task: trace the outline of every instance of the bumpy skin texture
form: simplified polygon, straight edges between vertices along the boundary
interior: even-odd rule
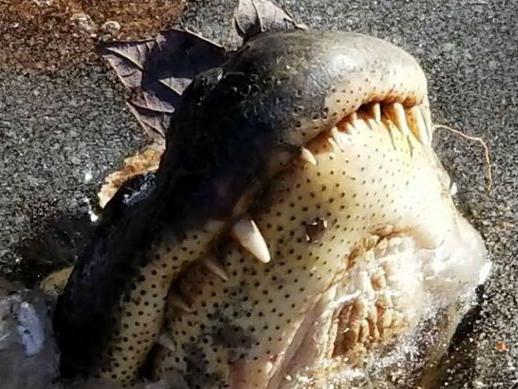
[[[377,39],[350,33],[289,32],[260,35],[242,48],[228,62],[197,77],[185,93],[182,103],[175,113],[167,139],[167,147],[157,173],[126,184],[108,204],[96,237],[79,261],[57,305],[54,326],[62,353],[61,366],[63,376],[97,376],[127,383],[137,377],[162,329],[174,345],[168,349],[157,347],[149,361],[156,375],[179,374],[189,387],[279,387],[286,374],[296,374],[297,367],[311,366],[332,354],[335,328],[344,304],[332,305],[339,294],[349,291],[345,280],[359,255],[352,255],[360,245],[364,251],[374,248],[361,242],[380,236],[379,228],[410,236],[415,242],[413,253],[434,248],[464,229],[476,251],[481,247],[470,228],[461,228],[440,168],[429,145],[431,133],[425,78],[417,62],[404,51]],[[253,217],[264,236],[272,259],[270,264],[261,264],[229,237],[229,228],[241,217]],[[389,109],[374,120],[343,119],[363,106],[377,102],[419,108],[421,125],[427,136],[415,137]],[[215,279],[198,261],[205,258],[221,263],[230,280]],[[350,147],[327,141],[333,130],[346,134]],[[319,162],[316,166],[298,160],[305,145]],[[187,299],[189,313],[172,309],[178,293]],[[307,335],[313,338],[330,338],[327,345],[308,344]],[[311,318],[323,324],[311,330]],[[304,353],[294,353],[301,344]]]

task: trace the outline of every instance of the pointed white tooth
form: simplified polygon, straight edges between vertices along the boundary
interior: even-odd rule
[[[370,129],[365,120],[361,119],[360,119],[356,121],[355,127],[361,131],[369,131]]]
[[[193,310],[187,302],[179,295],[175,293],[172,293],[168,298],[169,304],[187,313],[191,313],[194,311]]]
[[[430,144],[428,131],[427,130],[423,116],[420,107],[414,106],[409,110],[408,115],[408,119],[410,127],[412,131],[418,140],[423,144],[428,145]]]
[[[353,112],[349,117],[348,123],[350,123],[352,128],[352,130],[349,130],[348,128],[347,132],[353,134],[358,132],[359,130],[359,122],[361,122],[356,112]]]
[[[403,106],[399,103],[394,103],[392,106],[392,111],[397,127],[401,130],[403,134],[408,135],[411,133],[407,123],[405,111]]]
[[[334,152],[339,151],[340,147],[331,136],[327,140],[330,145],[331,145],[333,153]],[[333,155],[334,157],[334,154]]]
[[[262,235],[254,221],[249,219],[242,219],[233,226],[232,231],[235,237],[241,245],[257,258],[260,262],[267,263],[270,261],[270,254],[266,243]]]
[[[311,151],[304,147],[301,148],[301,153],[300,155],[301,159],[313,165],[317,165],[317,161],[315,157]]]
[[[346,129],[347,134],[353,134],[357,133],[357,131],[353,124],[351,122],[347,122],[345,127]]]
[[[205,258],[202,260],[202,264],[209,270],[224,281],[228,281],[228,276],[227,274],[220,264],[219,264],[214,260],[210,258]]]
[[[433,127],[431,117],[431,113],[428,99],[426,98],[420,105],[421,112],[429,135],[430,140],[432,139]]]
[[[333,127],[331,130],[331,135],[336,144],[337,144],[342,151],[344,151],[346,146],[350,143],[349,139],[343,134],[339,131],[337,127]]]
[[[379,103],[374,103],[372,106],[372,114],[376,122],[379,123],[381,122],[381,107]]]
[[[433,127],[431,119],[431,115],[429,109],[426,107],[420,107],[420,109],[425,125],[426,131],[428,135],[429,141],[431,144],[431,141],[433,133]]]
[[[381,122],[376,122],[374,119],[370,118],[367,119],[367,124],[370,130],[375,131],[379,127],[379,123]]]

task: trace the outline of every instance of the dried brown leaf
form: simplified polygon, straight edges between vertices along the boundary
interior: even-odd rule
[[[145,130],[158,142],[162,142],[170,122],[171,116],[179,104],[181,95],[197,74],[221,65],[227,57],[227,51],[222,46],[191,32],[173,29],[161,33],[154,39],[142,41],[105,43],[101,50],[103,55],[115,70],[123,84],[130,90],[128,106]],[[227,50],[235,49],[254,36],[263,32],[280,31],[305,28],[302,24],[297,24],[289,14],[270,0],[240,0],[234,12],[233,45],[227,44]]]
[[[190,32],[172,29],[159,34],[155,39],[133,42],[115,42],[104,44],[101,49],[102,54],[115,70],[121,81],[130,91],[128,104],[132,112],[150,135],[157,140],[162,139],[169,125],[170,117],[179,103],[181,95],[196,75],[206,70],[220,65],[225,60],[225,51],[223,47]]]
[[[297,29],[307,29],[304,25],[296,22],[287,12],[270,0],[240,0],[235,10],[233,19],[234,31],[233,35],[241,38],[241,43],[246,41],[263,32],[268,32],[283,31]]]

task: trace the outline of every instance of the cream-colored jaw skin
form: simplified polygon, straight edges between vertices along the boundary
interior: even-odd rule
[[[382,356],[382,348],[414,333],[419,324],[439,310],[465,300],[479,283],[479,272],[486,262],[486,253],[480,237],[455,209],[443,171],[430,145],[431,137],[427,105],[406,107],[390,103],[364,107],[306,145],[301,158],[272,180],[267,192],[249,214],[268,249],[270,262],[261,261],[235,239],[229,239],[222,247],[208,254],[211,262],[219,264],[227,279],[211,272],[201,263],[196,263],[175,282],[175,287],[188,303],[190,312],[169,304],[164,331],[171,347],[158,346],[153,362],[156,377],[179,373],[191,387],[271,388],[316,387],[332,383],[332,376],[363,365],[365,360]]]

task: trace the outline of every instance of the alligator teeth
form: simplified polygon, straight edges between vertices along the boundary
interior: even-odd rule
[[[432,137],[432,126],[431,115],[429,107],[428,99],[427,99],[420,105],[422,116],[429,135],[430,133],[430,140]]]
[[[267,263],[270,261],[270,254],[266,243],[261,233],[253,220],[246,219],[242,219],[233,226],[232,231],[235,237],[241,245],[257,258],[260,262]]]
[[[344,151],[346,146],[350,143],[349,139],[343,134],[339,131],[337,127],[333,127],[331,130],[331,134],[332,138],[341,150]]]
[[[333,153],[331,153],[330,157],[333,158],[334,158],[334,154],[332,154],[340,149],[340,147],[339,146],[332,137],[329,137],[327,140],[328,142],[331,146]]]
[[[304,147],[302,147],[301,150],[300,158],[305,161],[313,165],[317,165],[317,161],[315,157],[311,151]]]
[[[377,121],[371,118],[368,118],[367,120],[367,124],[370,130],[375,131],[378,127],[378,125],[382,122],[377,122]]]
[[[214,260],[210,258],[203,258],[202,263],[207,269],[220,278],[224,281],[228,281],[228,276],[225,271],[220,264],[219,264]]]
[[[361,120],[356,121],[355,126],[355,127],[361,131],[369,131],[370,129],[365,120],[359,119]]]
[[[396,125],[401,131],[404,135],[410,135],[411,132],[409,128],[407,123],[405,111],[401,103],[393,103],[389,110],[391,113],[396,123],[395,122]]]
[[[428,145],[430,144],[430,140],[426,125],[420,108],[415,106],[409,110],[408,115],[408,121],[411,129],[414,134],[419,141],[423,144]]]
[[[371,106],[372,112],[372,116],[373,114],[374,120],[378,123],[382,122],[381,121],[381,108],[379,103],[375,103]]]
[[[190,306],[180,295],[176,293],[172,293],[168,299],[169,303],[173,306],[187,313],[191,313],[194,311],[193,310]]]
[[[349,122],[347,122],[345,127],[348,134],[352,134],[356,132],[356,130],[354,126]]]
[[[357,131],[360,131],[359,126],[360,122],[362,122],[362,120],[361,120],[356,112],[353,112],[349,117],[349,121],[354,129]],[[351,132],[352,135],[355,132]]]

